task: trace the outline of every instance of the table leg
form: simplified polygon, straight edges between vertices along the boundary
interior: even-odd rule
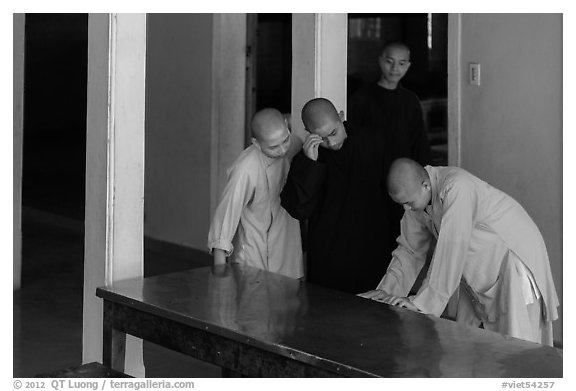
[[[103,337],[103,365],[107,367],[120,372],[124,372],[125,362],[126,340],[126,333],[117,330],[113,328],[114,308],[114,304],[104,301]]]

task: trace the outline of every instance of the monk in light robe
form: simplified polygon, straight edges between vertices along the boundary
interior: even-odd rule
[[[557,317],[558,296],[555,289],[545,244],[538,228],[521,205],[509,196],[462,169],[454,167],[424,167],[409,158],[394,160],[387,181],[389,194],[394,201],[404,206],[405,212],[401,222],[401,232],[388,269],[376,289],[365,293],[361,296],[437,316],[441,315],[453,294],[457,303],[457,321],[534,342],[552,346],[552,323]],[[415,296],[406,297],[425,261],[427,249],[432,241],[436,241],[436,247],[426,278]]]
[[[225,264],[228,257],[232,261],[294,278],[303,277],[303,263],[299,222],[290,216],[281,205],[279,194],[286,180],[291,159],[301,147],[300,139],[291,135],[286,118],[276,109],[263,109],[255,114],[251,123],[253,136],[252,145],[245,149],[228,170],[228,180],[213,218],[209,232],[207,246],[213,254],[215,268]]]

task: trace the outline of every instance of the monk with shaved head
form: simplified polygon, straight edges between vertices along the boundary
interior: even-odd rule
[[[401,158],[394,161],[390,169],[387,180],[387,184],[389,195],[394,201],[411,210],[423,210],[430,201],[431,195],[430,179],[426,170],[419,164],[415,161],[407,158]]]
[[[347,136],[346,130],[342,121],[343,113],[339,114],[332,103],[328,100],[323,98],[316,98],[306,103],[302,110],[302,120],[306,128],[310,133],[303,146],[305,155],[315,161],[318,155],[318,148],[321,144],[325,148],[333,150],[339,150],[342,146]]]
[[[215,270],[225,270],[226,261],[239,263],[296,278],[303,277],[303,264],[300,229],[298,221],[291,217],[280,204],[279,194],[286,179],[291,159],[300,148],[301,142],[298,137],[292,136],[285,116],[274,108],[266,108],[257,112],[252,118],[251,125],[253,138],[252,145],[245,149],[228,170],[228,179],[212,221],[208,237],[208,248],[213,253]]]
[[[271,158],[281,158],[288,152],[288,148],[290,144],[290,133],[284,115],[275,109],[269,108],[265,108],[255,114],[251,122],[251,127],[256,146],[267,156]]]
[[[542,344],[552,345],[552,323],[557,317],[558,298],[552,276],[545,243],[536,225],[521,205],[509,196],[461,168],[422,166],[413,160],[401,157],[392,163],[387,179],[388,192],[392,199],[403,206],[405,211],[401,223],[401,233],[397,240],[398,246],[393,252],[389,267],[375,290],[364,293],[359,296],[438,316],[446,309],[449,299],[453,296],[457,306],[456,313],[447,314],[459,322]],[[435,247],[426,277],[415,295],[407,297],[425,263],[427,252],[433,242]]]
[[[315,98],[307,102],[302,109],[302,121],[308,133],[300,153],[294,157],[285,187],[281,194],[282,204],[292,216],[306,222],[307,281],[327,287],[353,293],[363,292],[374,287],[386,269],[386,264],[381,261],[380,246],[384,232],[382,222],[388,218],[384,210],[384,201],[387,197],[385,186],[383,143],[380,136],[361,131],[343,120],[344,114],[338,111],[330,100],[323,98]]]
[[[412,61],[419,58],[412,58],[410,49],[406,44],[396,41],[384,43],[377,59],[381,72],[378,79],[368,81],[356,90],[350,87],[351,94],[348,103],[348,120],[363,129],[383,134],[385,155],[384,170],[388,171],[392,162],[398,158],[410,158],[423,165],[431,164],[431,153],[425,119],[419,97],[404,85],[404,81],[410,70]],[[390,254],[397,246],[396,239],[400,233],[400,221],[404,212],[393,200],[388,197],[385,202],[388,218],[382,223],[385,227],[386,232],[381,241],[381,249],[383,253]]]

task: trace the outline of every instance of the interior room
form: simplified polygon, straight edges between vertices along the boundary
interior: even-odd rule
[[[244,149],[252,144],[249,121],[258,110],[269,106],[291,115],[292,127],[305,131],[299,114],[306,100],[320,96],[329,97],[339,110],[347,111],[347,100],[356,90],[379,79],[378,56],[384,41],[403,41],[411,48],[411,67],[402,83],[420,98],[433,166],[456,166],[465,169],[513,197],[526,209],[543,236],[559,301],[559,319],[553,323],[554,348],[563,349],[562,108],[563,14],[17,14],[13,15],[14,112],[13,225],[14,242],[13,335],[13,377],[32,377],[103,360],[103,299],[96,296],[96,288],[134,278],[139,279],[211,268],[213,261],[207,247],[208,228],[227,180],[227,169]],[[124,372],[135,377],[213,378],[229,375],[217,365],[219,358],[203,360],[128,334]],[[481,65],[480,82],[472,81],[470,64]],[[439,372],[422,370],[414,376],[440,376]]]

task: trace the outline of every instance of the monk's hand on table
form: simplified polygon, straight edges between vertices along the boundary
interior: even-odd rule
[[[406,297],[399,297],[391,295],[382,300],[384,302],[390,305],[398,306],[409,309],[410,310],[418,312],[419,311],[417,307],[413,304],[411,300]]]
[[[230,274],[230,269],[227,263],[222,264],[214,263],[212,267],[212,274],[216,277],[220,277],[218,278],[224,277],[228,277]]]
[[[385,291],[377,289],[377,290],[368,291],[357,295],[358,296],[365,298],[380,301],[384,301],[382,300],[389,296]]]
[[[322,142],[322,138],[320,136],[309,133],[303,145],[303,150],[305,155],[311,160],[316,161],[318,157],[318,150],[319,146]]]

